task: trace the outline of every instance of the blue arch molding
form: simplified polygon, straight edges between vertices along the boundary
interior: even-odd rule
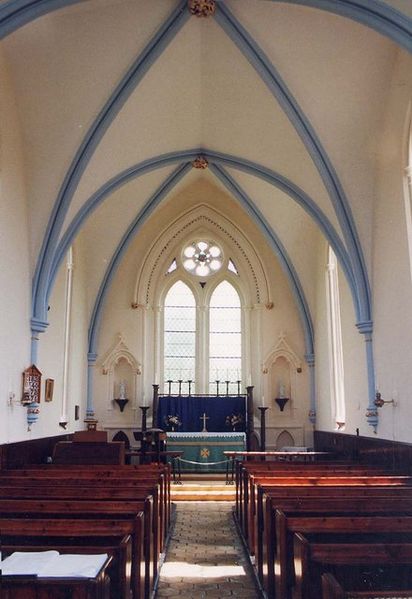
[[[97,206],[116,190],[130,181],[151,171],[179,162],[192,160],[200,154],[208,159],[211,164],[227,166],[257,177],[269,183],[288,195],[295,201],[312,217],[332,246],[338,258],[351,290],[354,303],[355,313],[359,318],[359,303],[356,293],[356,288],[349,258],[344,246],[333,226],[316,204],[305,192],[286,178],[271,170],[256,163],[233,156],[202,149],[187,150],[187,151],[164,154],[130,167],[107,182],[88,199],[73,219],[62,238],[54,256],[46,297],[42,302],[48,303],[48,299],[52,289],[58,269],[67,251],[84,222]],[[226,173],[226,181],[235,187],[233,179]],[[215,174],[222,171],[214,170]]]
[[[51,255],[53,254],[68,206],[80,179],[94,151],[109,125],[142,77],[184,23],[189,17],[189,13],[183,0],[140,55],[114,92],[87,133],[67,173],[57,199],[48,225],[36,268],[33,285],[33,311],[32,328],[43,331],[47,325],[46,305],[36,305],[37,298],[44,294],[37,294],[37,288],[46,286],[49,276]],[[371,319],[369,289],[360,246],[346,202],[337,177],[332,168],[312,129],[277,73],[240,25],[221,2],[217,13],[217,19],[258,71],[264,81],[271,83],[270,87],[287,112],[292,122],[300,134],[319,169],[333,201],[335,200],[335,210],[343,216],[341,225],[347,238],[353,237],[354,250],[360,260],[355,260],[354,269],[356,282],[365,298],[361,322]],[[46,12],[71,4],[74,0],[11,0],[0,8],[0,33],[14,22],[14,29]],[[377,4],[371,12],[371,7],[358,0],[353,5],[352,10],[361,10],[362,18],[371,13],[371,17],[380,14],[389,23],[400,26],[405,20],[401,14]],[[324,9],[338,11],[340,5],[345,7],[344,15],[348,16],[347,3],[325,1]],[[308,5],[316,0],[306,0]],[[411,23],[406,18],[406,25]],[[351,246],[348,252],[353,253]],[[317,7],[322,8],[320,2]]]
[[[412,21],[402,13],[378,0],[269,0],[272,1],[307,6],[334,13],[359,22],[373,29],[386,36],[399,45],[412,53]],[[1,5],[0,12],[0,39],[11,33],[26,24],[45,14],[72,4],[78,3],[84,0],[8,0]],[[220,7],[223,3],[222,0],[218,0]]]
[[[181,165],[170,175],[166,179],[146,203],[135,219],[131,223],[121,240],[112,257],[100,286],[91,317],[89,329],[89,346],[88,353],[97,355],[97,338],[104,301],[105,297],[122,258],[135,235],[145,221],[161,202],[164,197],[172,191],[175,186],[185,175],[193,167],[189,161]]]
[[[147,218],[155,209],[163,199],[192,167],[189,161],[178,167],[163,183],[150,198],[129,227],[116,249],[108,266],[97,295],[90,322],[89,331],[89,341],[88,352],[97,356],[97,343],[102,313],[106,296],[121,260],[135,235],[136,235]],[[252,217],[263,230],[270,242],[291,285],[292,291],[297,303],[298,310],[300,314],[305,337],[306,354],[314,354],[314,339],[313,326],[308,305],[298,276],[284,247],[262,215],[253,207],[253,203],[239,186],[235,184],[229,175],[220,167],[211,165],[211,171],[221,180],[242,205],[249,209]]]
[[[89,329],[89,352],[97,354],[97,338],[100,322],[100,318],[106,294],[120,262],[133,238],[137,233],[146,218],[158,206],[161,201],[173,188],[180,179],[192,168],[191,163],[186,163],[171,175],[148,201],[145,206],[131,225],[117,248],[104,276],[95,304]],[[297,274],[290,260],[284,247],[265,220],[255,208],[253,217],[263,229],[270,241],[291,284],[301,318],[305,335],[306,353],[314,353],[313,326],[307,302]],[[241,204],[252,207],[253,205],[250,199],[237,186],[237,190],[231,189]],[[221,174],[225,174],[223,170],[212,165],[211,170],[223,181]],[[228,181],[231,178],[227,175]],[[228,183],[224,182],[228,188]]]
[[[47,303],[59,267],[68,249],[84,222],[97,207],[102,202],[113,192],[133,179],[156,169],[179,162],[192,160],[199,155],[206,157],[210,163],[211,169],[238,198],[242,198],[243,203],[263,230],[267,230],[268,226],[263,217],[253,206],[251,201],[246,202],[246,196],[230,175],[218,165],[230,167],[260,178],[287,194],[295,201],[312,217],[332,246],[339,260],[351,290],[354,303],[355,313],[359,316],[359,304],[349,257],[338,235],[333,226],[311,198],[304,191],[284,177],[269,169],[258,164],[233,156],[202,149],[189,150],[161,155],[133,166],[111,179],[92,195],[75,216],[61,240],[54,258],[46,298],[41,301]]]
[[[136,88],[146,73],[190,16],[183,1],[164,23],[132,65],[115,89],[87,132],[67,172],[53,208],[49,221],[39,256],[33,282],[33,317],[32,324],[44,323],[47,327],[47,304],[39,302],[39,298],[45,297],[44,291],[47,286],[54,253],[60,232],[71,201],[80,180],[90,160],[107,129],[131,94]]]
[[[301,139],[309,153],[321,177],[326,188],[340,224],[351,261],[360,304],[361,322],[371,320],[371,301],[368,277],[362,250],[349,204],[334,168],[315,131],[277,71],[261,49],[242,26],[230,12],[225,5],[221,4],[216,14],[216,19],[258,74],[269,90],[282,107]]]
[[[217,165],[211,164],[210,169],[215,175],[225,186],[228,190],[241,204],[248,211],[252,218],[258,225],[268,240],[274,252],[277,256],[283,270],[287,276],[296,302],[301,319],[305,337],[306,354],[314,354],[314,330],[309,308],[305,295],[298,276],[291,259],[282,243],[260,211],[256,207],[253,202],[244,191],[224,169]]]

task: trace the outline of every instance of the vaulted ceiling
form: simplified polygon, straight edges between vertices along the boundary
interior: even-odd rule
[[[9,0],[0,5],[1,48],[7,65],[19,120],[29,212],[34,289],[33,328],[46,326],[48,299],[60,261],[71,242],[81,233],[88,241],[87,254],[95,275],[90,282],[90,296],[95,298],[129,241],[151,217],[161,201],[177,199],[181,190],[204,180],[221,194],[231,196],[252,216],[279,257],[294,287],[309,331],[314,292],[312,274],[321,238],[328,239],[337,253],[351,289],[357,322],[370,321],[370,251],[375,179],[384,144],[382,138],[388,94],[398,62],[412,59],[412,9],[410,0],[383,2],[376,0],[221,0],[208,18],[192,16],[186,1],[168,0]],[[204,159],[201,169],[192,166],[197,157]]]

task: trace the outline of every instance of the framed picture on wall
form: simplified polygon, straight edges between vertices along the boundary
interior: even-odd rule
[[[54,383],[54,379],[46,379],[45,384],[45,401],[48,402],[52,401],[53,397]]]

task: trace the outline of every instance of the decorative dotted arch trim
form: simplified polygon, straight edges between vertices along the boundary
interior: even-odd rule
[[[250,273],[251,279],[253,283],[254,293],[257,304],[261,303],[261,291],[257,275],[254,267],[246,251],[239,241],[226,227],[218,223],[209,216],[202,214],[191,219],[182,226],[179,230],[172,234],[168,240],[163,246],[157,256],[150,271],[147,283],[145,298],[146,305],[150,304],[150,297],[159,265],[167,252],[170,251],[171,246],[191,227],[196,224],[204,222],[218,230],[223,234],[240,253]]]

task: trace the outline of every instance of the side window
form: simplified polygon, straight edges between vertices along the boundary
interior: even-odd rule
[[[404,179],[405,212],[407,231],[409,255],[409,263],[411,278],[412,280],[412,105],[409,111],[407,126],[407,134],[405,158]]]
[[[344,383],[343,349],[340,310],[339,285],[338,276],[338,265],[336,257],[331,247],[329,247],[328,252],[327,277],[327,300],[328,322],[329,353],[330,375],[330,381],[332,406],[332,414],[336,424],[336,428],[342,430],[345,424],[345,406]]]

